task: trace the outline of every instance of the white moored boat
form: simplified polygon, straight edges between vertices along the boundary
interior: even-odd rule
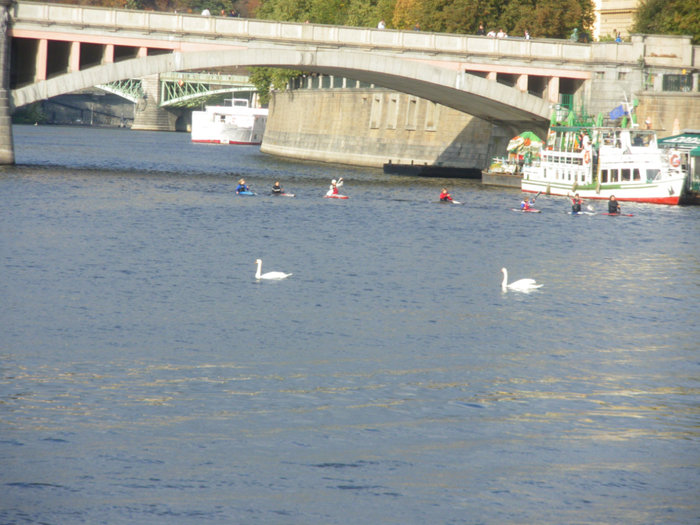
[[[268,109],[250,107],[248,99],[226,99],[224,106],[206,106],[205,111],[192,111],[192,125],[191,138],[192,142],[254,145],[261,144],[268,114]]]
[[[659,149],[656,134],[653,130],[643,130],[636,128],[624,128],[589,126],[551,126],[539,159],[523,168],[522,191],[565,196],[576,192],[583,199],[607,199],[614,194],[617,200],[673,205],[679,203],[684,189],[686,175],[682,170],[677,152]]]

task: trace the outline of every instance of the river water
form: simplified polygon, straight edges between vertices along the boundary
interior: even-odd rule
[[[379,170],[288,161],[260,154],[259,148],[191,144],[188,134],[25,126],[14,128],[17,165],[0,170],[0,523],[211,524],[465,524],[544,523],[687,524],[700,522],[700,366],[698,318],[700,291],[700,208],[622,204],[633,217],[570,216],[565,198],[539,196],[540,214],[513,213],[521,197],[517,190],[481,187],[477,181],[408,178],[386,175]],[[509,281],[530,276],[545,286],[529,294],[501,291],[501,266],[509,269]],[[263,269],[294,273],[280,282],[255,282],[255,258],[263,258]],[[348,201],[322,199],[331,178],[343,177]],[[260,195],[237,198],[233,190],[241,175]],[[442,205],[436,202],[442,184],[465,205]],[[265,194],[276,178],[295,199]]]

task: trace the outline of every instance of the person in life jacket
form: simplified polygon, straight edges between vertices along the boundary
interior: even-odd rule
[[[619,204],[614,195],[611,195],[609,199],[608,206],[608,213],[613,214],[619,214],[621,211]]]
[[[271,191],[272,191],[273,194],[280,194],[285,192],[281,186],[279,181],[276,181],[273,186]]]
[[[578,193],[576,193],[574,197],[572,199],[572,213],[577,213],[581,211],[581,207],[583,200],[580,198]]]
[[[250,191],[248,186],[245,184],[245,180],[244,179],[240,179],[238,185],[235,190],[237,194],[244,191]]]
[[[525,211],[530,209],[533,203],[533,202],[527,199],[527,197],[521,201],[520,206],[521,210]]]
[[[440,197],[440,201],[445,202],[450,202],[453,200],[450,194],[447,189],[443,187],[441,191]]]
[[[343,185],[343,179],[342,177],[337,180],[337,182],[334,178],[331,182],[330,188],[329,189],[327,193],[328,196],[335,195],[339,194],[338,188]]]

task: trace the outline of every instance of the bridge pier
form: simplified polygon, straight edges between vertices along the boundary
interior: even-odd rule
[[[7,31],[10,18],[8,11],[13,0],[0,0],[0,165],[10,165],[15,163],[13,143],[12,124],[10,110],[10,93],[9,89],[10,71],[10,49],[9,51],[10,40],[7,35]]]
[[[170,112],[159,107],[160,99],[160,80],[159,75],[154,75],[142,78],[141,83],[144,94],[144,99],[136,104],[134,115],[134,120],[131,130],[157,131],[176,131],[176,124],[177,116]]]

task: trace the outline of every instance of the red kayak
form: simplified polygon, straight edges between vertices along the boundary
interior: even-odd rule
[[[348,199],[349,197],[345,195],[337,194],[334,194],[330,195],[325,195],[324,198],[335,199]]]

